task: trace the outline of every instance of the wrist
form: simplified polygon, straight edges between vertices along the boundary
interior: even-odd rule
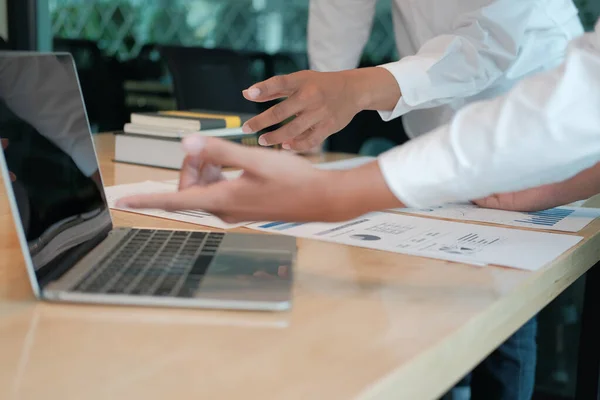
[[[379,168],[378,161],[363,166],[348,170],[321,171],[325,196],[323,209],[326,220],[341,221],[351,219],[370,212],[394,208],[404,207],[401,201],[396,198],[387,185]]]
[[[370,67],[344,71],[347,76],[349,92],[348,94],[349,98],[353,99],[358,111],[367,110],[392,111],[396,106],[402,95],[398,84],[395,78],[387,69],[378,67]]]
[[[348,84],[347,85],[348,90],[347,97],[353,101],[357,112],[370,109],[371,106],[374,102],[374,98],[377,94],[371,91],[368,80],[369,78],[369,74],[365,73],[366,69],[355,69],[342,72],[346,75]]]

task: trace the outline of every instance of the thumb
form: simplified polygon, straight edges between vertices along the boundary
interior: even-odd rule
[[[214,183],[224,179],[220,166],[204,162],[196,155],[189,155],[185,157],[180,173],[179,186],[180,191],[195,185],[206,185]]]
[[[261,165],[261,159],[271,150],[251,148],[226,140],[198,135],[186,137],[183,141],[183,147],[187,154],[206,164],[211,164],[215,166],[232,167],[242,169],[251,173],[258,173]]]

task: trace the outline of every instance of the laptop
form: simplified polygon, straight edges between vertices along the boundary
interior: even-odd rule
[[[0,167],[33,291],[37,298],[50,301],[126,305],[275,311],[290,309],[293,276],[292,271],[296,253],[296,240],[286,236],[199,231],[183,231],[114,227],[104,192],[92,136],[73,59],[69,54],[0,52],[0,136],[2,143],[0,154]]]

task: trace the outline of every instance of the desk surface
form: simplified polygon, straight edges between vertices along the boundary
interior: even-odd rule
[[[195,398],[302,399],[314,397],[332,399],[367,398],[430,399],[440,395],[600,258],[600,219],[578,233],[586,238],[577,247],[540,271],[528,272],[496,267],[483,268],[309,240],[298,240],[299,251],[292,311],[272,314],[190,310],[164,310],[117,307],[60,305],[33,301],[3,188],[0,195],[0,330],[0,399],[134,399]],[[106,185],[150,179],[173,179],[176,172],[112,163],[113,143],[112,135],[98,135],[96,144]],[[167,228],[196,227],[182,223],[114,211],[115,224]]]

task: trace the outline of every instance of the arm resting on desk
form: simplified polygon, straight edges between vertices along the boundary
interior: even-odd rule
[[[492,195],[474,202],[482,207],[516,211],[534,211],[547,209],[585,199],[592,197],[600,192],[600,162],[592,167],[563,182],[545,185],[538,187],[517,192]]]
[[[161,193],[128,197],[119,200],[118,206],[124,208],[143,208],[172,210],[201,209],[212,213],[226,222],[253,221],[343,221],[359,216],[369,211],[403,206],[388,188],[376,161],[352,170],[334,171],[316,169],[306,160],[288,153],[256,148],[246,148],[230,142],[208,137],[192,136],[183,140],[187,155],[180,177],[180,190],[175,193]],[[245,170],[239,178],[226,180],[214,166],[228,165]]]
[[[473,104],[462,109],[450,123],[379,156],[379,162],[387,183],[400,200],[412,207],[423,207],[436,204],[482,198],[498,193],[513,192],[569,179],[600,161],[600,61],[600,22],[595,32],[573,41],[566,62],[561,67],[525,80],[507,94],[492,100]]]

